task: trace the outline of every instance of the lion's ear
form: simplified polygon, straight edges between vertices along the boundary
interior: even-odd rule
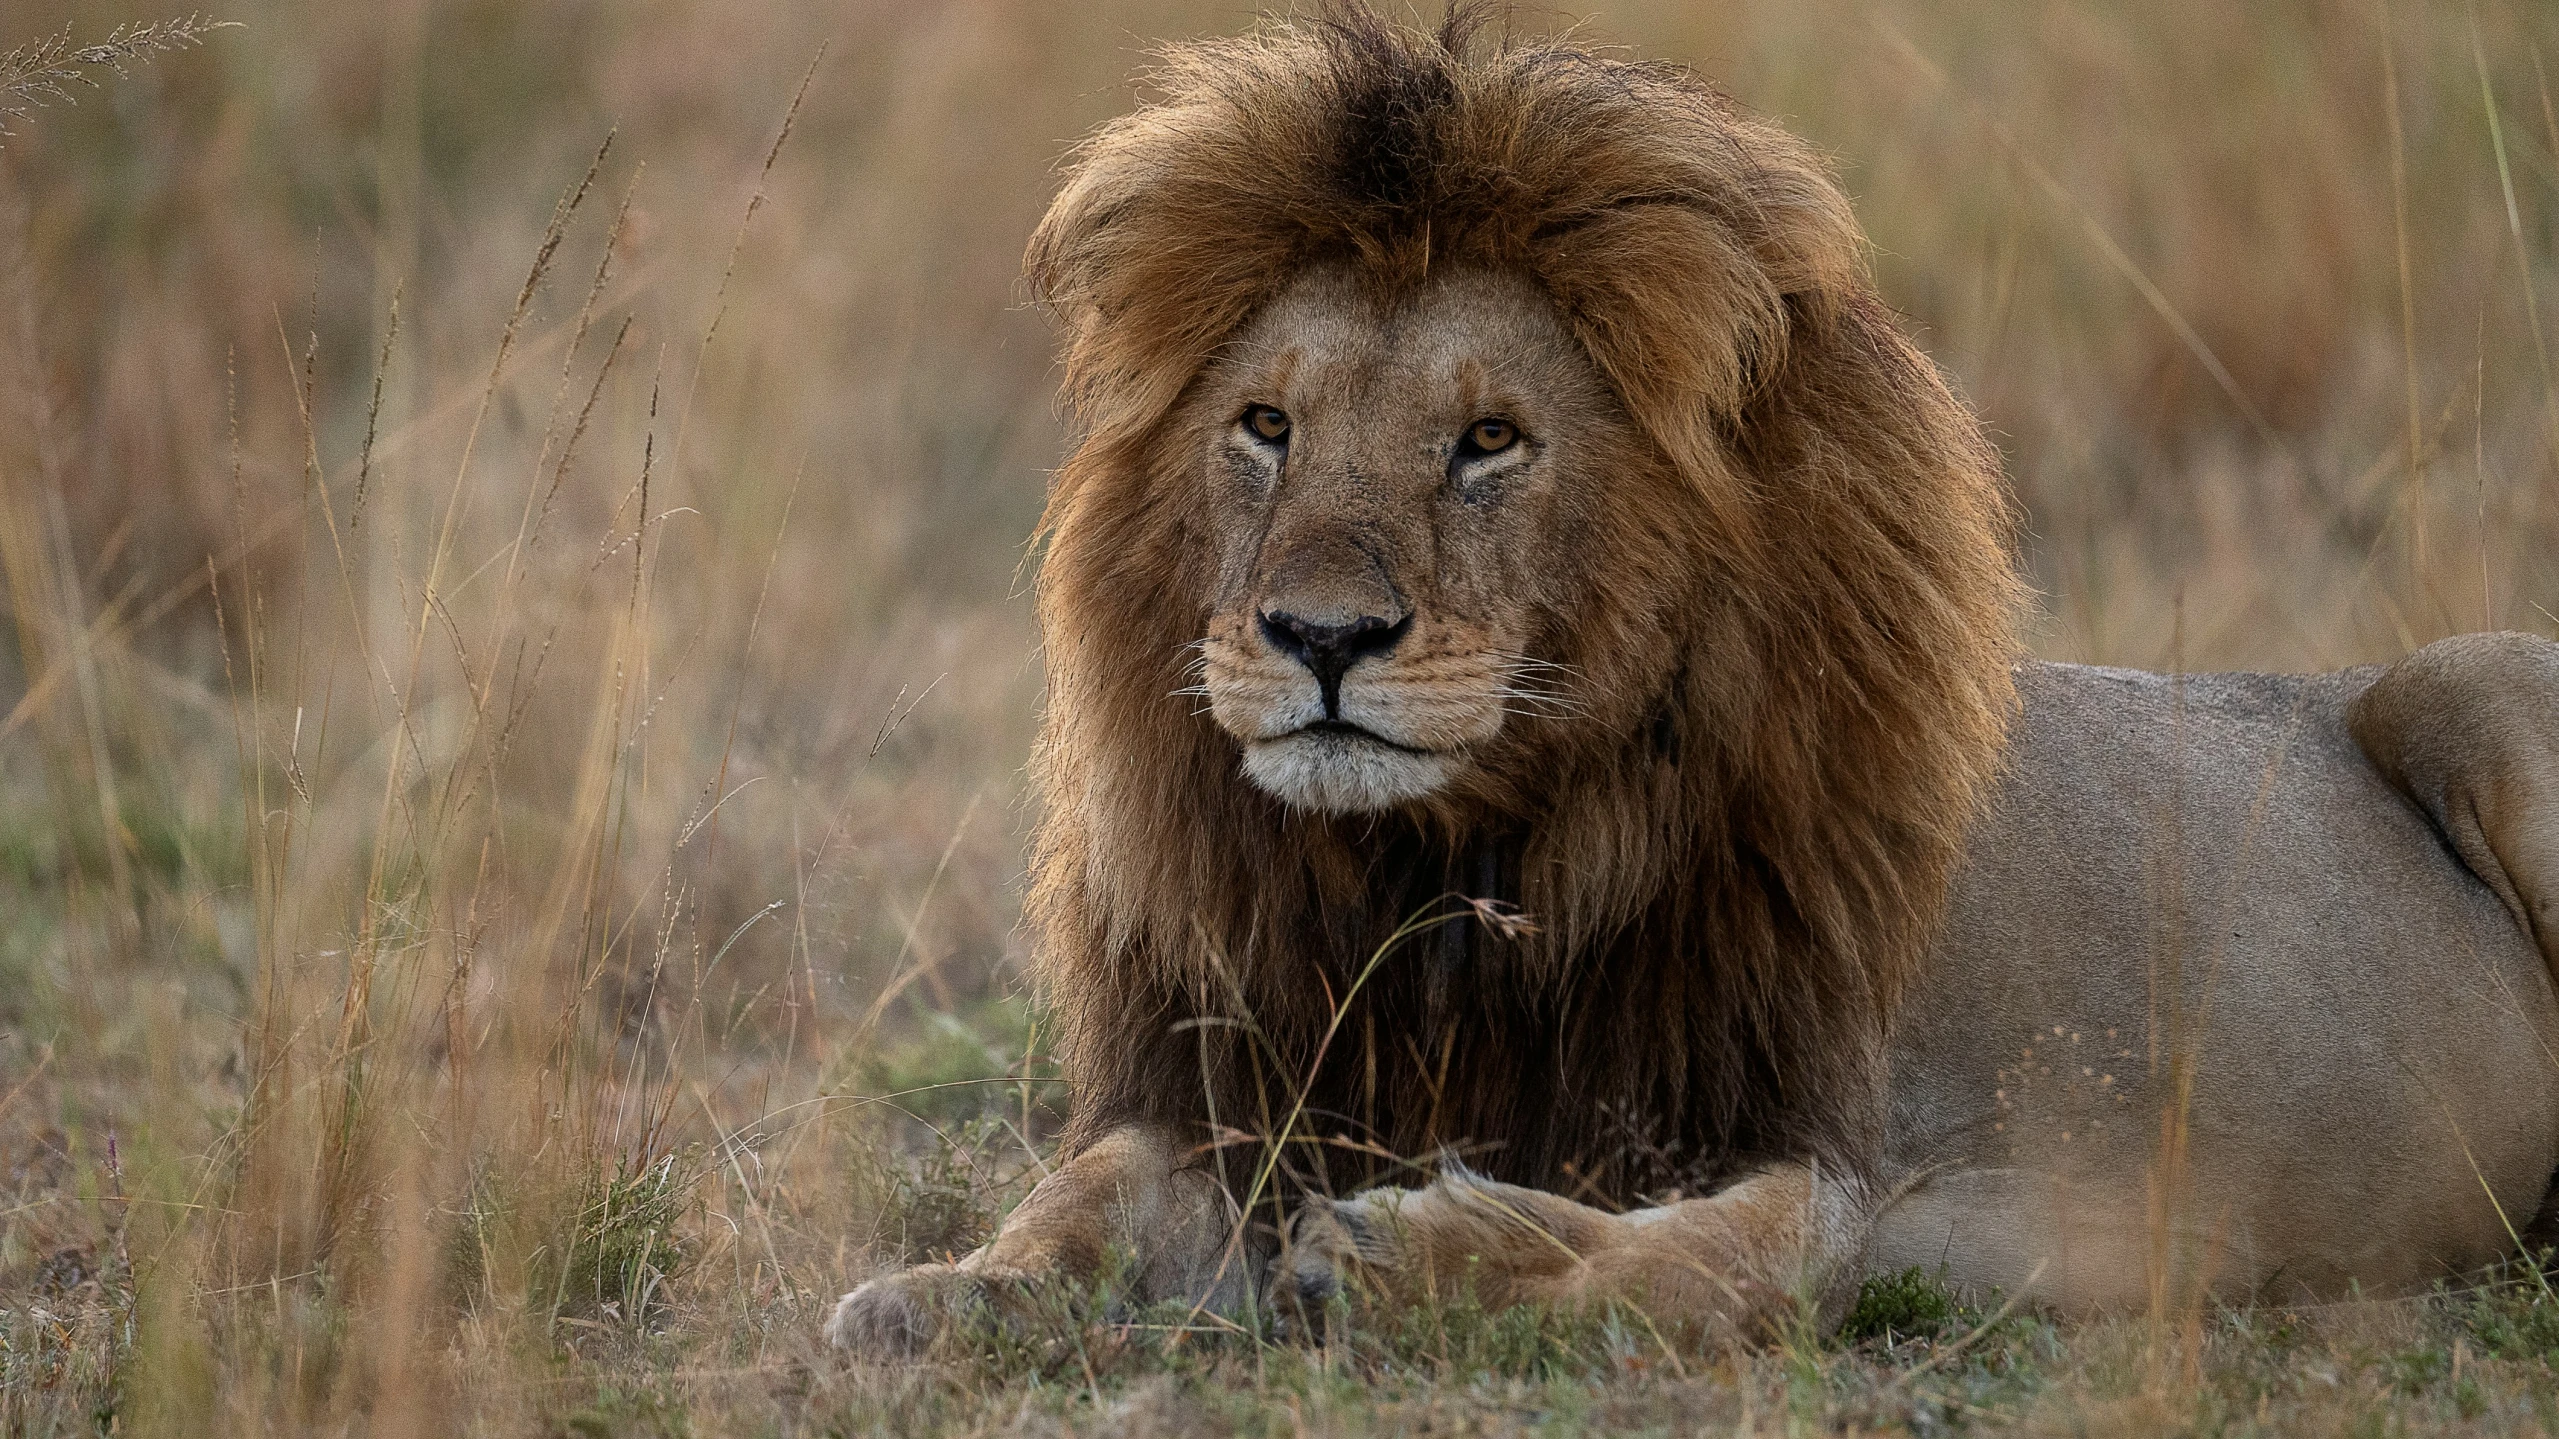
[[[1782,355],[1788,338],[1782,293],[1740,238],[1711,214],[1682,206],[1642,205],[1615,210],[1557,239],[1539,267],[1585,346],[1639,418],[1649,424],[1681,411],[1729,422]]]
[[[1819,158],[1804,143],[1780,129],[1742,121],[1757,133],[1751,144],[1765,149],[1764,158],[1745,172],[1741,186],[1745,205],[1732,221],[1771,285],[1801,314],[1827,324],[1856,296],[1869,288],[1866,240],[1848,199]]]
[[[1127,408],[1131,390],[1143,390],[1149,378],[1163,374],[1162,352],[1171,348],[1180,333],[1208,318],[1191,311],[1200,298],[1191,294],[1163,295],[1164,286],[1131,284],[1135,274],[1161,280],[1160,225],[1154,223],[1143,180],[1106,132],[1073,172],[1030,239],[1025,266],[1035,299],[1063,323],[1064,396],[1070,409],[1088,425],[1110,412]]]
[[[1065,324],[1065,395],[1092,434],[1147,424],[1169,407],[1201,363],[1265,301],[1276,278],[1296,269],[1298,230],[1261,221],[1243,207],[1220,166],[1200,163],[1195,153],[1221,132],[1222,121],[1193,107],[1167,105],[1138,112],[1107,127],[1087,143],[1065,185],[1031,238],[1025,265],[1034,296]]]
[[[1768,128],[1750,144],[1758,162],[1736,172],[1731,165],[1734,143],[1726,131],[1692,136],[1693,151],[1669,167],[1681,200],[1632,199],[1546,242],[1534,266],[1570,316],[1585,346],[1656,441],[1693,460],[1712,451],[1716,430],[1731,431],[1755,401],[1781,382],[1800,346],[1819,342],[1866,286],[1863,238],[1844,197],[1809,150],[1785,134]]]

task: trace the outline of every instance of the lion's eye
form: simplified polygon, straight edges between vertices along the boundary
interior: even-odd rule
[[[1467,431],[1463,448],[1471,455],[1491,455],[1507,450],[1517,443],[1518,433],[1516,426],[1509,422],[1498,418],[1486,418],[1476,421]]]
[[[1273,443],[1285,442],[1290,432],[1291,424],[1289,416],[1282,410],[1269,406],[1255,406],[1247,411],[1244,417],[1245,426],[1261,439]]]

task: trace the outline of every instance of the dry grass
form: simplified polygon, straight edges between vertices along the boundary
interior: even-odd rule
[[[35,108],[76,102],[75,89],[97,89],[102,74],[120,74],[160,53],[200,46],[210,32],[235,26],[192,14],[166,20],[119,24],[96,43],[76,44],[71,27],[0,52],[0,120],[24,121]]]
[[[14,637],[0,676],[0,1429],[52,1432],[1322,1432],[1996,1427],[2039,1431],[2526,1429],[2559,1411],[2559,1308],[2525,1271],[2474,1294],[2299,1314],[2204,1314],[2192,1331],[1949,1313],[1923,1282],[1877,1290],[1862,1339],[1712,1364],[1606,1326],[1448,1310],[1322,1348],[1278,1346],[1059,1298],[1053,1323],[911,1373],[841,1371],[814,1349],[823,1304],[870,1267],[967,1247],[1032,1176],[1061,1108],[1021,986],[1012,899],[1037,672],[1018,568],[1058,440],[1044,327],[1020,308],[1014,268],[1064,142],[1123,105],[1144,38],[1241,24],[1222,4],[807,4],[264,0],[227,31],[11,124],[0,158],[0,564]],[[1701,65],[1837,152],[1877,243],[1882,284],[1996,425],[2030,516],[2047,654],[2140,665],[2328,667],[2481,625],[2559,630],[2558,23],[2544,6],[1833,3],[1706,6],[1619,0],[1595,29]],[[80,44],[157,46],[117,9],[34,0],[0,16],[36,74],[94,70]]]

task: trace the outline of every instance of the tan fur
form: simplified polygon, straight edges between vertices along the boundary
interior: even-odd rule
[[[1957,1284],[2077,1309],[2259,1299],[2286,1304],[2418,1288],[2508,1254],[2551,1192],[2559,1148],[2559,994],[2540,901],[2559,885],[2559,645],[2513,633],[2444,639],[2392,664],[2318,675],[2158,675],[2064,664],[2021,667],[2022,709],[1988,813],[1973,834],[1931,962],[1896,1016],[1888,1161],[1899,1194],[1868,1231],[1871,1267],[1942,1269]]]

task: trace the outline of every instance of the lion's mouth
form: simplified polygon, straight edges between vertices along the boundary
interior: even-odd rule
[[[1324,718],[1244,745],[1243,772],[1258,787],[1298,808],[1333,813],[1369,812],[1424,799],[1448,780],[1462,761],[1451,751],[1423,748],[1397,741],[1356,723]]]
[[[1408,755],[1429,757],[1438,755],[1440,751],[1404,744],[1365,727],[1342,720],[1326,719],[1313,722],[1273,738],[1283,739],[1305,736],[1329,737],[1373,744]]]

